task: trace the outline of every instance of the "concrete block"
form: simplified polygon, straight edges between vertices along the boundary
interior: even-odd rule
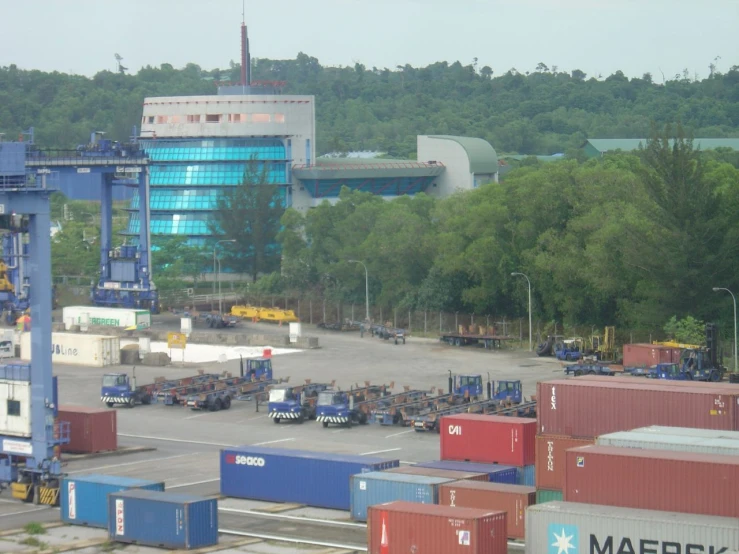
[[[159,367],[168,365],[170,363],[170,359],[168,354],[161,352],[150,352],[143,357],[142,362],[141,360],[142,365],[151,366],[159,366]]]

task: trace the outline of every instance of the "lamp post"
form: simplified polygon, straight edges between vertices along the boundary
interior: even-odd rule
[[[734,372],[736,373],[738,371],[737,348],[737,307],[735,295],[728,288],[716,287],[712,287],[714,292],[723,291],[721,290],[728,292],[732,296],[734,312]]]
[[[528,305],[529,327],[529,350],[533,352],[532,341],[532,322],[531,299],[531,284],[529,278],[525,274],[518,272],[512,272],[510,276],[522,276],[527,279],[528,287]]]
[[[213,272],[215,278],[213,282],[213,294],[215,297],[216,291],[216,281],[218,281],[219,295],[220,293],[220,266],[218,271],[216,271],[216,251],[218,244],[223,243],[234,243],[237,241],[234,239],[225,239],[217,241],[214,245],[213,252]],[[219,314],[222,308],[221,306],[220,297],[219,300]]]
[[[366,266],[363,262],[356,260],[347,260],[351,263],[357,263],[361,264],[364,268],[365,272],[365,283],[366,317],[366,321],[368,322],[370,321],[369,306],[368,278],[368,271]]]

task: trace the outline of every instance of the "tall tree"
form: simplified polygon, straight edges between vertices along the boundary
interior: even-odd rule
[[[247,163],[242,183],[224,191],[218,199],[215,217],[210,223],[211,231],[222,239],[235,241],[235,247],[228,250],[224,255],[229,266],[234,270],[249,274],[255,282],[259,273],[268,273],[279,269],[281,253],[277,241],[277,236],[280,230],[280,219],[284,212],[284,188],[271,183],[268,163],[252,159]]]

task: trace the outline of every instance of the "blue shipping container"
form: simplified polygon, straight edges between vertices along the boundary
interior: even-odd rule
[[[220,472],[221,480],[221,494],[225,496],[254,499],[273,502],[286,502],[333,509],[350,510],[350,479],[352,475],[399,467],[399,460],[390,460],[374,457],[251,446],[221,450]]]
[[[455,461],[442,461],[423,462],[414,465],[422,467],[451,470],[473,473],[488,473],[490,482],[510,484],[517,484],[517,468],[513,466]]]
[[[424,504],[438,504],[438,489],[440,484],[455,482],[451,479],[419,475],[375,472],[351,476],[351,518],[362,522],[367,521],[367,511],[369,506],[395,501],[406,501]]]
[[[154,491],[164,491],[164,482],[159,482],[123,477],[93,474],[65,477],[61,482],[60,501],[61,517],[62,521],[68,524],[85,525],[94,527],[107,528],[108,524],[107,498],[109,494],[134,489],[142,489]]]
[[[522,485],[533,487],[535,486],[535,465],[529,465],[522,467],[517,467],[517,484]]]
[[[181,494],[143,490],[132,490],[113,494],[108,497],[108,533],[110,539],[119,542],[177,549],[194,549],[218,544],[218,510],[217,499]]]

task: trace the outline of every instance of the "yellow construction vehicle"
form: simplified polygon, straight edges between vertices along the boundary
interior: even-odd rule
[[[606,326],[604,332],[604,336],[596,335],[591,336],[591,348],[594,355],[600,360],[616,361],[618,356],[618,352],[615,346],[615,326]]]
[[[261,308],[248,305],[236,305],[231,308],[230,316],[240,317],[244,319],[253,319],[258,318]]]

